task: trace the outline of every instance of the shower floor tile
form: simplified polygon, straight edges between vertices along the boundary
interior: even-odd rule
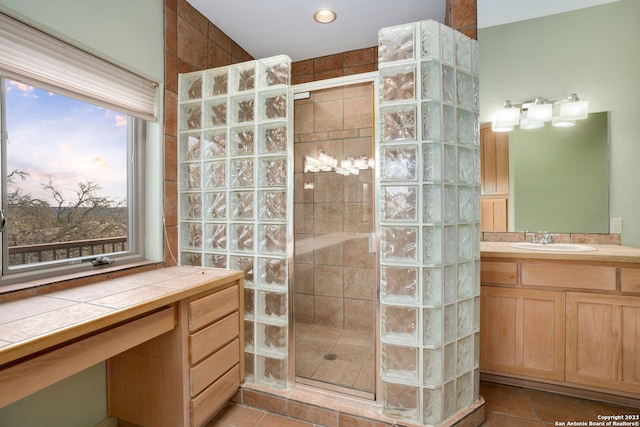
[[[341,386],[353,388],[361,368],[361,364],[337,359],[335,360],[323,360],[315,371],[311,377],[311,379]]]
[[[296,343],[296,376],[373,393],[375,392],[375,342],[371,332],[365,331],[334,328],[303,323],[295,323]]]

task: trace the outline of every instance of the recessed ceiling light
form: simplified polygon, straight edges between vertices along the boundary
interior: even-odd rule
[[[315,12],[313,16],[315,21],[319,23],[326,24],[333,22],[336,18],[337,16],[336,12],[330,9],[320,9]]]

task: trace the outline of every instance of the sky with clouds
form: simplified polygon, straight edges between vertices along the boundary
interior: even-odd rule
[[[102,187],[100,195],[126,201],[127,119],[126,115],[11,80],[5,80],[6,104],[6,123],[8,135],[7,154],[7,175],[16,170],[27,172],[29,176],[26,180],[16,179],[8,187],[9,192],[18,187],[24,192],[45,200],[42,185],[48,183],[51,178],[55,187],[69,200],[74,200],[79,182],[93,181]]]

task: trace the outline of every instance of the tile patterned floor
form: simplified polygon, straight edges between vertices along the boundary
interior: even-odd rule
[[[482,382],[480,391],[486,402],[485,410],[486,420],[482,427],[541,427],[558,426],[560,422],[597,421],[597,415],[631,415],[640,414],[640,401],[637,408],[625,408],[593,401],[564,396],[557,394]],[[235,404],[231,404],[218,413],[214,419],[205,427],[312,427],[321,425],[269,413],[264,411]],[[352,427],[344,425],[339,427]]]
[[[570,397],[552,393],[487,383],[481,383],[480,392],[486,402],[485,411],[486,417],[483,426],[490,427],[527,427],[531,426],[540,427],[557,426],[561,423],[578,422],[582,421],[587,423],[599,421],[597,415],[640,415],[640,401],[637,408],[626,408],[594,401]]]

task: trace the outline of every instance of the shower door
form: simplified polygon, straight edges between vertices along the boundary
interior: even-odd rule
[[[374,116],[374,81],[367,81],[296,93],[294,104],[294,234],[293,307],[295,362],[295,377],[298,382],[369,398],[375,397],[377,370],[376,366],[378,302],[377,255],[374,250],[376,223],[375,219]]]

